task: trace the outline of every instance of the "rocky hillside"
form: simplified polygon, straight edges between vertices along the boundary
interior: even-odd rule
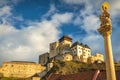
[[[54,67],[50,70],[50,74],[51,72],[56,73],[65,74],[63,75],[67,74],[71,74],[78,73],[83,71],[87,71],[90,70],[88,71],[93,70],[97,70],[97,69],[101,70],[105,70],[105,63],[98,64],[98,63],[91,64],[87,64],[74,61],[62,62],[64,61],[55,61],[54,63]]]
[[[55,61],[54,63],[54,67],[47,73],[48,74],[41,79],[44,80],[45,80],[45,77],[49,75],[51,73],[55,73],[64,75],[69,74],[79,73],[85,71],[89,71],[98,70],[99,69],[101,71],[105,71],[105,63],[102,63],[98,64],[100,63],[88,64],[82,63],[75,61],[69,61],[65,62],[61,61]],[[120,64],[115,64],[115,66],[116,70],[120,70]]]

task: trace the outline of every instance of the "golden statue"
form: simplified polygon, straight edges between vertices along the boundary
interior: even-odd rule
[[[110,16],[110,13],[109,15],[108,11],[110,7],[108,3],[106,2],[105,1],[102,5],[102,14],[100,15],[101,25],[100,26],[102,27],[107,26],[112,27]]]
[[[104,32],[109,31],[110,31],[111,34],[112,30],[112,26],[109,12],[107,11],[110,9],[110,5],[106,2],[104,2],[101,7],[102,11],[102,14],[100,16],[101,24],[100,25],[101,29],[98,29],[99,32],[104,35]]]
[[[105,11],[109,10],[110,8],[110,6],[108,2],[104,2],[102,5],[102,10]]]

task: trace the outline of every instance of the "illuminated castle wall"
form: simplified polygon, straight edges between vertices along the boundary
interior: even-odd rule
[[[0,73],[2,73],[4,77],[14,77],[23,78],[27,78],[32,76],[37,73],[39,73],[45,70],[47,68],[43,66],[42,66],[39,64],[38,64],[31,62],[4,62],[0,70]]]

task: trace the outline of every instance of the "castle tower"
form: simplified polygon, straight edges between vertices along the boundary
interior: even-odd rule
[[[63,54],[65,52],[63,51],[67,49],[68,50],[69,50],[72,44],[72,38],[68,37],[70,36],[65,35],[59,39],[59,42],[50,43],[50,53],[49,57],[51,58],[57,56],[55,55]]]
[[[104,40],[105,53],[106,57],[106,66],[107,80],[116,80],[115,70],[114,65],[113,57],[112,50],[111,40],[112,26],[110,18],[110,14],[108,12],[109,7],[110,7],[108,3],[106,2],[105,1],[102,5],[102,14],[100,16],[101,24],[99,29],[98,30],[99,33],[103,36]]]
[[[68,37],[70,36],[65,35],[59,39],[60,46],[61,45],[68,45],[70,48],[72,44],[72,38]]]
[[[70,52],[70,48],[72,44],[72,38],[68,37],[70,36],[65,35],[59,39],[59,45],[60,43],[59,50],[59,54],[63,54],[67,51],[68,52]]]
[[[50,52],[49,57],[51,58],[56,56],[57,54],[58,56],[58,53],[57,49],[59,45],[59,42],[53,42],[55,43],[50,43]]]

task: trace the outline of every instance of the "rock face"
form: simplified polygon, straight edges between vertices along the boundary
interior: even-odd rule
[[[2,73],[4,77],[12,77],[23,78],[27,78],[32,76],[37,73],[39,73],[46,69],[46,67],[42,66],[39,64],[37,64],[33,62],[22,62],[18,61],[20,62],[4,62],[1,68],[0,69],[0,73]]]

